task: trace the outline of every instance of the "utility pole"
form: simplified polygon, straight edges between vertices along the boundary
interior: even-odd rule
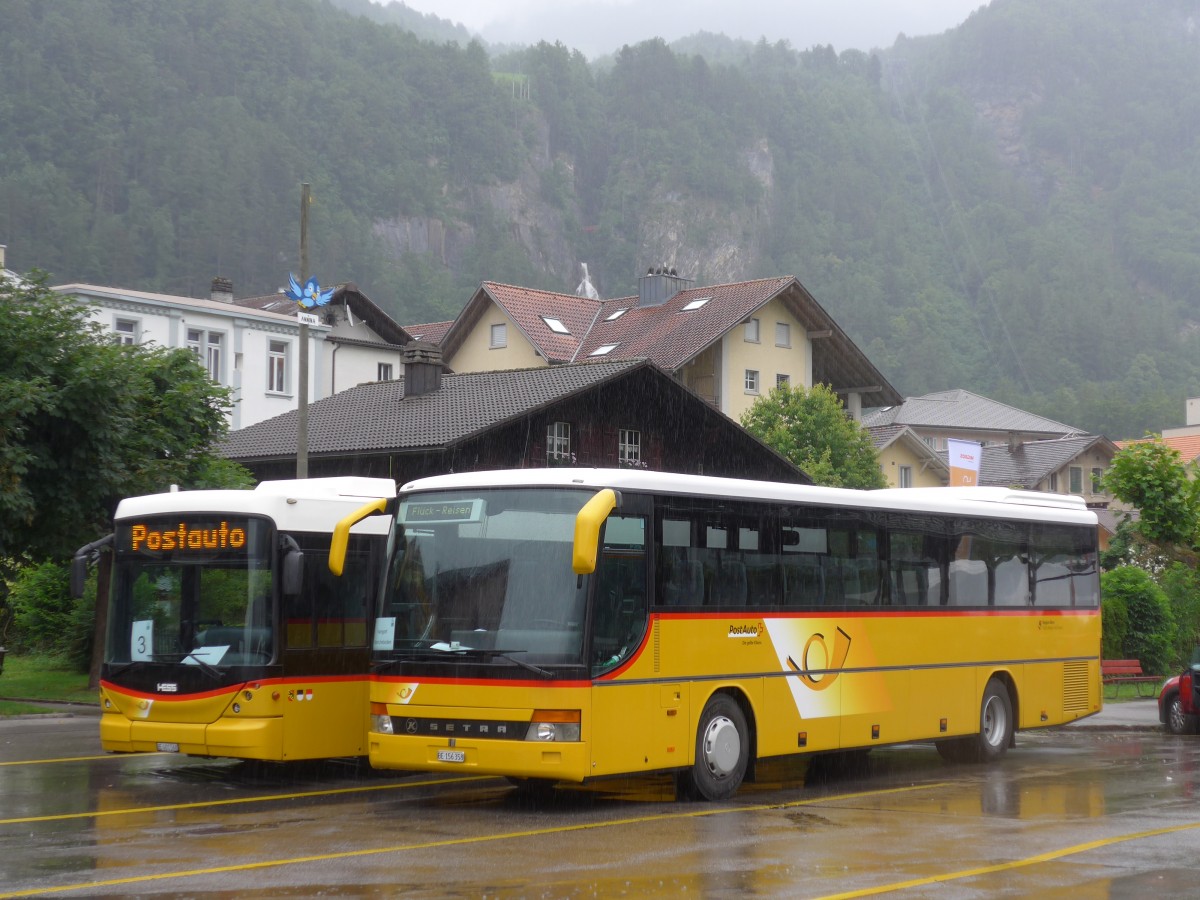
[[[298,314],[299,324],[299,367],[297,437],[296,478],[301,479],[307,478],[308,470],[308,409],[309,387],[309,326],[306,311],[301,310]],[[309,278],[307,232],[308,210],[310,202],[310,183],[303,183],[301,194],[300,229],[300,281],[303,285]]]

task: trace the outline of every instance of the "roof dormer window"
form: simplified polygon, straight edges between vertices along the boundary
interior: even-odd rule
[[[627,312],[629,308],[622,308],[616,310],[606,317],[604,321],[614,321],[619,318]]]
[[[713,298],[709,297],[702,297],[691,301],[682,308],[682,311],[693,311],[699,309],[708,303]]]
[[[608,344],[598,347],[588,355],[594,357],[609,355],[618,345],[616,344]]]
[[[550,330],[558,334],[570,335],[570,331],[563,323],[560,319],[548,316],[540,316]]]

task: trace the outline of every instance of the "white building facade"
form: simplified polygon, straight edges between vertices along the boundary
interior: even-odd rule
[[[74,297],[89,307],[91,319],[123,343],[188,349],[197,354],[214,381],[231,389],[233,405],[230,415],[230,429],[239,429],[298,408],[300,323],[295,313],[287,314],[234,305],[231,291],[213,290],[214,299],[199,299],[83,284],[66,284],[52,289]],[[325,324],[309,325],[308,381],[310,403],[325,397],[330,380],[325,371],[329,361],[325,345],[332,327]]]

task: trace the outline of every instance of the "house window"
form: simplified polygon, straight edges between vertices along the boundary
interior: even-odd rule
[[[619,318],[627,312],[629,309],[629,307],[618,309],[606,317],[605,321],[613,321]]]
[[[138,342],[138,322],[135,320],[117,318],[114,324],[114,339],[117,344],[124,345],[136,345]]]
[[[682,311],[693,311],[701,308],[711,301],[712,297],[703,297],[691,301],[682,307]]]
[[[1069,469],[1069,492],[1073,494],[1082,494],[1083,490],[1082,486],[1083,472],[1082,467],[1072,465]]]
[[[383,382],[393,380],[393,365],[390,363],[384,363],[382,362],[377,364],[377,381]]]
[[[632,467],[642,467],[641,442],[640,430],[626,429],[621,428],[619,432],[619,442],[618,465]]]
[[[507,346],[506,323],[492,324],[490,330],[490,349],[503,348]]]
[[[609,355],[618,345],[616,344],[609,344],[598,347],[588,355],[594,357]]]
[[[746,321],[744,328],[744,340],[747,342],[757,343],[760,341],[759,332],[760,323],[758,318],[751,318]]]
[[[287,343],[282,341],[269,340],[267,378],[267,391],[274,393],[285,393],[287,386],[287,373],[286,369],[287,353]]]
[[[221,382],[223,334],[188,328],[187,333],[187,347],[200,359],[211,379]]]
[[[547,463],[575,462],[571,452],[570,422],[550,422],[547,429]]]
[[[777,322],[775,328],[775,343],[777,347],[791,348],[790,333],[790,324]]]
[[[1049,475],[1048,484],[1048,492],[1058,492],[1059,489],[1058,484],[1058,472],[1054,472]]]
[[[912,479],[912,467],[908,465],[902,465],[898,467],[897,487],[902,488],[910,488],[913,486]]]
[[[744,385],[745,392],[749,394],[759,394],[759,371],[750,369],[745,370]]]
[[[550,330],[558,334],[570,335],[570,331],[559,318],[547,316],[540,316]]]
[[[776,387],[784,387],[790,385],[790,376],[787,374],[776,374]]]
[[[1104,473],[1102,468],[1096,467],[1091,468],[1091,494],[1098,494],[1103,493],[1103,488],[1102,481]]]

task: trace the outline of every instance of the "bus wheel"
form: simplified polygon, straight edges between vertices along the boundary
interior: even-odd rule
[[[936,746],[943,758],[951,762],[991,762],[1003,756],[1013,736],[1015,724],[1013,718],[1011,699],[1005,686],[999,679],[991,678],[986,686],[981,704],[979,733],[968,737],[938,741]]]
[[[716,694],[708,702],[701,716],[697,733],[694,765],[681,778],[681,787],[684,794],[692,798],[713,801],[728,799],[734,795],[742,782],[748,768],[750,744],[745,716],[736,702],[728,694]]]

